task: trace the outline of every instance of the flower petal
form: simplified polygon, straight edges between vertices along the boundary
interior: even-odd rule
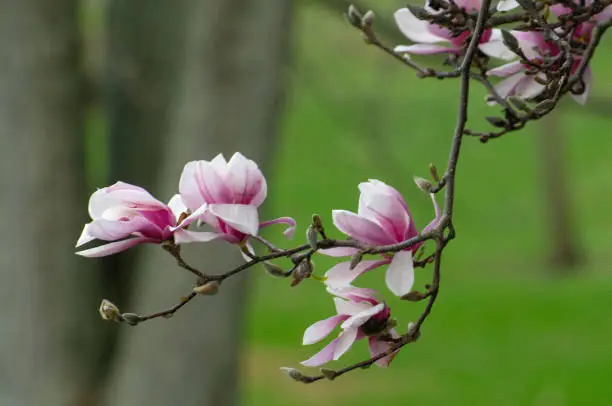
[[[279,218],[263,222],[258,226],[261,228],[267,227],[267,226],[275,224],[285,224],[289,225],[283,233],[288,239],[292,239],[295,231],[296,222],[293,218],[289,217],[281,217]]]
[[[84,227],[80,236],[75,246],[76,247],[78,247],[87,243],[95,239],[96,239],[96,237],[90,234],[89,231],[89,225],[92,223],[87,223]]]
[[[181,229],[174,231],[174,239],[176,244],[183,244],[197,242],[208,242],[214,240],[223,236],[224,235],[220,233],[210,232],[198,232]]]
[[[344,315],[351,316],[362,312],[371,308],[373,306],[369,303],[361,303],[353,301],[341,299],[342,298],[334,298],[334,302],[336,307],[336,312],[340,315]]]
[[[426,21],[421,20],[414,16],[408,8],[401,8],[394,13],[395,22],[402,33],[409,39],[414,42],[423,43],[434,43],[447,40],[437,36],[430,32],[429,27],[430,24]]]
[[[444,53],[458,53],[461,49],[456,47],[439,45],[435,44],[428,44],[418,43],[411,45],[400,45],[395,47],[394,50],[395,53],[405,53],[417,55],[430,55]]]
[[[218,217],[223,221],[240,232],[251,235],[257,235],[259,227],[259,223],[257,207],[249,205],[239,204],[210,204],[207,210],[213,215]]]
[[[208,161],[191,161],[186,164],[181,175],[179,183],[179,191],[186,206],[193,210],[199,207],[204,203],[233,203],[233,197],[232,190],[226,185],[224,180]]]
[[[253,205],[257,207],[263,203],[267,195],[267,187],[266,180],[255,162],[246,158],[241,153],[236,152],[227,164],[228,171],[226,181],[227,185],[233,190],[233,203]]]
[[[396,296],[402,296],[410,292],[414,283],[414,271],[413,260],[411,251],[400,251],[394,255],[393,259],[387,270],[385,280],[388,287]]]
[[[516,59],[518,56],[507,47],[503,42],[503,38],[500,29],[491,29],[491,35],[488,41],[479,45],[479,49],[485,54],[491,57],[497,58],[505,60],[509,60]]]
[[[325,284],[333,288],[342,287],[348,285],[359,276],[364,273],[386,264],[390,262],[390,259],[385,259],[381,260],[371,260],[361,261],[354,269],[350,270],[350,261],[342,262],[337,264],[327,271],[325,275],[326,279]]]
[[[515,0],[501,0],[497,5],[497,10],[500,11],[508,11],[518,7],[519,3]]]
[[[358,328],[366,322],[373,316],[383,311],[385,307],[385,303],[381,303],[370,307],[358,313],[353,315],[342,323],[341,326],[342,329],[347,329]]]
[[[188,212],[188,208],[185,205],[182,199],[180,194],[175,194],[170,200],[168,203],[168,207],[172,212],[175,218],[176,219],[177,219],[184,213]]]
[[[369,348],[371,356],[374,357],[391,349],[393,344],[379,339],[376,337],[369,337],[368,340]],[[377,366],[384,368],[388,367],[391,362],[395,356],[398,352],[397,351],[393,353],[376,361]],[[398,333],[394,329],[390,329],[389,334],[394,338],[399,338]]]
[[[162,233],[160,229],[145,218],[137,216],[129,220],[123,221],[115,220],[97,219],[88,224],[88,233],[98,239],[109,241],[113,241],[125,238],[136,232],[146,233],[148,236],[155,235],[159,235],[160,240]]]
[[[341,322],[350,316],[339,314],[317,322],[308,327],[305,332],[303,338],[303,345],[308,345],[313,344],[322,340],[328,336]]]
[[[158,242],[156,240],[144,237],[138,237],[134,238],[130,238],[125,240],[114,242],[89,249],[76,252],[76,254],[84,257],[93,258],[106,256],[114,254],[128,249],[139,244],[144,243],[151,243]]]
[[[490,76],[507,77],[515,74],[519,72],[523,69],[523,65],[520,61],[516,61],[506,64],[505,64],[487,71],[487,75]]]
[[[380,245],[386,245],[396,242],[392,234],[389,234],[383,227],[371,220],[362,217],[349,211],[341,210],[332,210],[333,224],[343,233],[365,244]]]
[[[334,257],[352,256],[353,255],[359,251],[359,249],[350,247],[334,247],[336,248],[323,249],[319,250],[318,253],[329,256]]]
[[[302,365],[310,367],[315,367],[320,366],[324,364],[333,360],[335,350],[338,342],[338,337],[332,341],[320,351],[307,360],[301,362]]]
[[[349,350],[354,343],[357,338],[358,328],[350,328],[343,331],[339,337],[334,350],[333,357],[334,360],[338,360],[341,356]]]
[[[411,219],[405,205],[400,202],[395,196],[386,192],[382,194],[379,188],[372,190],[372,187],[366,183],[359,184],[360,192],[358,216],[371,220],[381,226],[387,234],[393,236],[393,241],[402,241],[414,235],[408,235],[411,223]],[[411,230],[416,236],[416,229]]]
[[[515,95],[523,99],[530,99],[539,95],[545,88],[545,86],[536,81],[535,76],[527,76],[525,79],[518,83],[515,89]]]
[[[507,98],[509,96],[514,94],[516,88],[520,82],[527,77],[522,73],[517,73],[503,80],[497,84],[494,87],[497,94],[503,99]],[[487,103],[490,105],[495,105],[497,101],[492,100]]]

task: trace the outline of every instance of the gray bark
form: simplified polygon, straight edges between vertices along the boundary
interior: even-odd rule
[[[186,2],[189,17],[173,28],[186,30],[186,39],[178,87],[167,114],[157,116],[169,118],[170,129],[161,143],[164,153],[162,162],[142,162],[143,167],[160,166],[160,178],[155,190],[160,199],[167,200],[175,193],[183,166],[188,160],[210,159],[220,151],[228,157],[237,150],[266,167],[274,141],[275,125],[281,99],[281,79],[287,48],[290,1],[282,0],[191,0]],[[107,404],[114,406],[149,405],[233,405],[237,403],[237,360],[243,321],[243,310],[248,291],[244,276],[226,281],[217,297],[200,297],[169,320],[154,320],[132,328],[122,325],[120,345],[116,367],[111,375],[107,395]],[[194,281],[191,275],[176,267],[173,260],[158,247],[140,247],[137,270],[138,276],[131,310],[146,312],[168,307],[191,290]],[[186,259],[206,272],[222,272],[243,261],[236,247],[221,242],[184,247]]]
[[[0,354],[0,404],[13,406],[50,405],[84,405],[95,395],[92,386],[97,377],[96,365],[101,356],[98,345],[103,336],[97,310],[100,298],[98,276],[94,271],[96,263],[74,256],[74,244],[86,220],[87,194],[85,189],[81,111],[82,79],[80,71],[76,0],[1,0],[0,5],[0,79],[0,162],[2,195],[0,206],[3,216],[4,237],[0,249]]]

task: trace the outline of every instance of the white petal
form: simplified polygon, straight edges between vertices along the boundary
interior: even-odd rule
[[[155,240],[143,237],[136,238],[131,238],[124,240],[102,245],[94,248],[89,249],[76,252],[76,254],[84,257],[93,258],[106,256],[118,253],[128,249],[136,245],[147,242],[156,242]]]
[[[303,339],[303,345],[308,345],[313,344],[322,340],[328,336],[337,326],[340,323],[348,317],[344,315],[336,315],[326,319],[318,321],[307,328],[304,334]]]
[[[358,329],[350,329],[344,330],[338,338],[334,351],[333,359],[338,360],[342,355],[348,351],[355,341],[357,337]]]
[[[373,316],[384,310],[385,306],[384,302],[377,305],[373,306],[356,314],[355,314],[346,320],[340,325],[342,329],[354,328],[358,328],[366,322]]]
[[[445,39],[431,33],[429,29],[429,23],[419,19],[410,12],[409,8],[402,8],[395,12],[394,16],[396,23],[403,34],[409,39],[414,42],[425,43],[433,43],[445,41]]]
[[[519,3],[515,0],[501,0],[497,5],[497,10],[500,11],[508,11],[518,7]]]
[[[397,296],[402,296],[410,292],[414,283],[414,269],[412,255],[412,251],[400,251],[394,255],[393,259],[386,272],[386,283],[389,289]]]
[[[223,221],[240,232],[251,235],[258,235],[259,225],[258,212],[256,206],[237,204],[213,204],[208,206],[208,211],[215,216],[219,217]]]
[[[346,315],[351,316],[362,312],[372,308],[372,305],[368,303],[359,303],[352,301],[346,300],[339,298],[334,298],[334,302],[336,306],[336,312],[340,315]]]
[[[223,235],[219,233],[209,232],[197,232],[180,229],[174,232],[175,244],[183,244],[197,242],[207,242],[221,237]]]

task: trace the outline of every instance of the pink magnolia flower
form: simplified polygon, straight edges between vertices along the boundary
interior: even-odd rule
[[[188,225],[194,218],[193,216],[178,220],[187,209],[182,203],[179,195],[175,195],[167,205],[159,201],[143,188],[122,182],[118,182],[111,186],[100,189],[93,193],[89,201],[89,211],[92,221],[85,225],[75,247],[79,247],[95,239],[113,242],[89,249],[77,252],[78,255],[89,257],[98,257],[110,255],[117,253],[142,243],[160,243],[165,240],[169,240],[185,231],[181,228]]]
[[[388,245],[402,242],[415,237],[419,234],[404,199],[399,192],[392,187],[378,180],[371,180],[359,184],[360,196],[357,214],[343,210],[334,210],[332,214],[334,224],[341,232],[362,243],[375,246]],[[382,259],[362,261],[355,269],[350,270],[350,262],[341,262],[330,269],[326,274],[326,285],[333,287],[341,287],[349,284],[361,274],[386,264],[390,264],[386,273],[386,283],[390,290],[399,297],[411,291],[414,282],[413,253],[422,243],[418,243],[392,255],[384,255]],[[332,256],[344,256],[353,255],[358,249],[342,247],[322,250],[322,253]],[[432,194],[436,217],[423,231],[429,230],[436,225],[440,217],[440,211]]]
[[[533,74],[533,67],[518,60],[487,71],[488,75],[506,78],[495,86],[495,90],[503,98],[514,96],[524,99],[530,99],[539,95],[546,88],[542,83],[546,80],[545,73]],[[555,41],[546,40],[541,32],[531,32],[511,31],[518,41],[520,49],[532,64],[541,64],[543,60],[543,55],[548,54],[553,57],[560,54],[561,50]],[[598,23],[608,21],[612,16],[612,7],[608,6],[600,13],[596,15],[590,20],[582,23],[577,26],[572,39],[572,43],[587,46],[591,40],[593,30]],[[591,71],[588,66],[582,78],[585,86],[580,94],[571,93],[572,98],[580,104],[586,104],[592,80]],[[570,13],[572,10],[561,5],[555,5],[550,10],[557,16]],[[574,62],[569,73],[574,74],[577,70],[581,62],[581,55],[573,55]],[[492,100],[491,104],[496,104]]]
[[[371,355],[376,356],[390,349],[392,344],[384,339],[388,337],[398,338],[396,331],[389,326],[390,308],[384,303],[377,299],[377,292],[372,290],[349,286],[328,291],[336,296],[334,300],[337,314],[333,316],[315,323],[306,329],[303,339],[303,345],[310,345],[325,339],[339,324],[342,330],[338,337],[333,340],[319,352],[307,360],[302,362],[302,365],[314,367],[322,365],[330,361],[339,359],[343,354],[347,352],[356,341],[367,337]],[[377,360],[377,365],[383,367],[388,366],[395,354]]]
[[[273,224],[282,223],[289,225],[285,233],[290,239],[293,234],[296,223],[292,218],[284,217],[261,223],[259,222],[258,209],[267,196],[267,187],[266,180],[255,162],[249,160],[239,153],[235,153],[228,163],[221,153],[210,161],[193,161],[186,164],[182,173],[179,184],[179,191],[185,205],[192,211],[205,205],[206,209],[199,219],[213,228],[214,232],[183,231],[178,239],[181,243],[200,241],[207,241],[217,238],[222,238],[231,243],[243,243],[250,235],[254,236],[258,234],[259,228]]]
[[[461,53],[466,41],[472,33],[467,30],[458,35],[453,35],[449,29],[428,21],[421,20],[407,8],[400,8],[394,15],[396,23],[403,34],[416,44],[407,46],[403,45],[395,47],[395,52],[402,53],[422,55],[446,53],[457,54]],[[488,55],[492,54],[498,57],[501,56],[509,60],[515,56],[504,47],[500,29],[486,29],[480,39],[479,50]],[[454,4],[468,12],[477,12],[481,6],[480,0],[456,0]],[[431,15],[440,12],[432,9],[428,1],[425,8]]]

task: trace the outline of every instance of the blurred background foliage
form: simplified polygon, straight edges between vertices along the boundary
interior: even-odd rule
[[[611,43],[605,40],[593,62],[594,84],[589,105],[582,107],[566,101],[553,116],[526,129],[482,145],[477,139],[466,139],[458,170],[456,205],[457,238],[444,253],[441,294],[419,342],[402,350],[388,370],[360,370],[336,380],[307,386],[290,381],[278,371],[280,366],[295,367],[323,345],[300,346],[305,327],[334,313],[333,302],[320,283],[311,279],[292,289],[288,281],[271,278],[260,268],[253,269],[247,290],[247,329],[235,329],[243,338],[239,353],[239,399],[244,406],[407,404],[422,405],[532,405],[536,406],[607,405],[612,397],[612,349],[610,342],[612,327],[606,312],[612,300],[611,252],[612,218],[607,209],[612,200],[610,119],[612,83],[605,78]],[[350,2],[339,0],[294,0],[289,38],[290,61],[283,64],[285,95],[276,143],[264,146],[273,152],[271,163],[265,166],[270,190],[263,217],[294,216],[299,223],[295,243],[301,243],[312,213],[320,213],[332,237],[343,237],[331,225],[331,209],[357,210],[358,183],[373,177],[395,186],[406,198],[418,227],[427,225],[433,214],[429,198],[414,186],[412,176],[427,176],[430,162],[444,171],[457,108],[458,82],[451,80],[421,80],[396,61],[364,43],[360,36],[343,18],[342,11]],[[106,0],[89,0],[82,2],[80,22],[84,38],[85,71],[90,85],[85,124],[87,194],[114,181],[108,119],[104,112],[107,47]],[[383,285],[380,271],[360,278],[359,286],[374,286],[387,296],[401,330],[421,312],[421,305],[396,301]],[[377,12],[375,28],[394,45],[403,40],[393,25],[392,12],[405,4],[397,0],[362,1]],[[486,128],[484,116],[496,114],[496,108],[485,106],[483,88],[472,87],[469,127]],[[333,367],[367,358],[367,346],[358,344]],[[203,298],[190,310],[197,321],[197,312],[218,311],[217,298]],[[168,333],[186,320],[179,312],[171,321],[152,321]],[[335,262],[328,258],[315,258],[316,272],[321,275]],[[289,245],[275,228],[263,234],[284,248]],[[430,268],[417,272],[417,286],[428,282]],[[154,303],[166,303],[175,297],[167,292]],[[211,159],[216,152],[207,150],[198,159]],[[124,326],[104,325],[103,329],[128,329]],[[421,59],[426,64],[440,64],[438,59]],[[223,405],[234,402],[218,400],[206,404]],[[212,354],[216,349],[203,347],[201,351]],[[145,167],[157,164],[151,161],[139,163]],[[155,247],[138,247],[146,253]]]

